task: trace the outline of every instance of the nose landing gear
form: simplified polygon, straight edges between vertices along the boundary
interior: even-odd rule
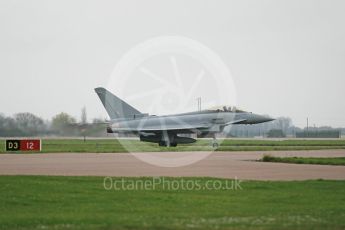
[[[213,148],[217,149],[219,146],[219,145],[216,138],[216,134],[213,135],[212,143],[211,144]]]
[[[215,143],[212,143],[212,147],[216,149],[220,146],[219,145],[216,141]]]

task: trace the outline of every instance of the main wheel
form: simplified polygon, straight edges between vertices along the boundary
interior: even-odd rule
[[[213,148],[218,148],[219,146],[219,144],[215,142],[215,143],[212,144]]]
[[[158,144],[160,145],[158,146],[167,146],[166,142],[162,141],[161,140]]]

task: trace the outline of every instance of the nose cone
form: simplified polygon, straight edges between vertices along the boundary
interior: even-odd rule
[[[255,114],[253,117],[253,121],[252,119],[253,124],[255,124],[267,122],[275,120],[276,119],[271,118],[267,116],[259,115]]]

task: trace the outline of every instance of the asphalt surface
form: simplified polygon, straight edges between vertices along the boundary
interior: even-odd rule
[[[129,153],[60,153],[38,154],[0,154],[0,175],[53,175],[76,176],[126,176],[130,177],[145,176],[166,176],[207,177],[234,178],[250,180],[293,180],[324,179],[345,180],[345,166],[311,165],[257,162],[265,153],[275,156],[327,157],[345,157],[345,150],[313,150],[311,151],[275,151],[265,152],[261,151],[239,152],[217,152],[213,153],[204,159],[193,164],[181,167],[159,167],[146,163]],[[178,157],[189,153],[183,152],[163,152],[161,153],[148,153],[151,155],[157,157]],[[195,152],[192,154],[204,154],[201,152]],[[147,153],[137,153],[138,155],[147,154]]]

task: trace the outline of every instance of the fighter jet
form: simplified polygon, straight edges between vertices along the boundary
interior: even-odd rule
[[[101,87],[94,89],[98,95],[110,118],[111,119],[107,125],[107,133],[129,133],[138,135],[141,141],[148,142],[158,143],[159,146],[170,146],[174,147],[178,144],[194,143],[196,139],[179,135],[184,134],[196,134],[202,137],[211,135],[215,138],[215,134],[223,131],[226,126],[240,124],[255,124],[272,121],[273,119],[269,117],[255,114],[250,112],[246,112],[230,106],[222,106],[200,111],[169,115],[159,116],[142,113],[105,89]],[[213,147],[218,147],[218,143],[214,140]]]

